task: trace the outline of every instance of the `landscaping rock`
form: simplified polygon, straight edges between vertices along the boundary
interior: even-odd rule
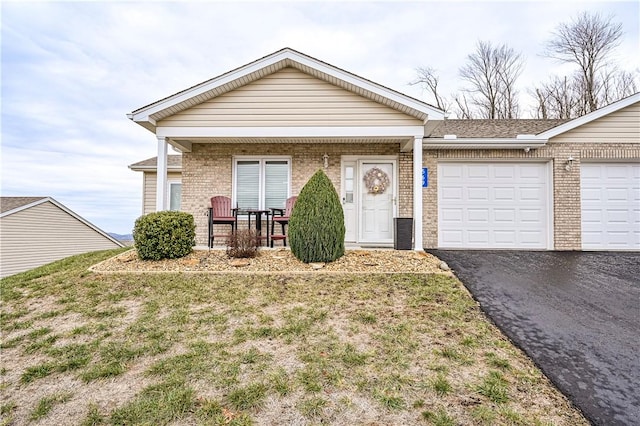
[[[450,268],[446,262],[442,261],[443,262],[440,262],[439,268],[444,271],[449,271],[450,269]]]

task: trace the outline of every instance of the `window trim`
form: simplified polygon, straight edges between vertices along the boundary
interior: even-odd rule
[[[280,156],[276,155],[272,156],[258,156],[252,155],[250,156],[241,155],[237,156],[232,156],[232,206],[237,206],[237,190],[236,186],[237,176],[237,166],[239,161],[258,161],[260,166],[259,185],[259,204],[258,208],[264,210],[268,206],[264,206],[265,200],[265,172],[266,162],[271,161],[286,161],[288,166],[287,168],[288,176],[287,198],[291,197],[292,183],[292,156]]]
[[[167,209],[171,211],[171,191],[172,185],[177,184],[178,184],[182,186],[182,182],[181,179],[168,179],[167,182]],[[182,200],[180,198],[180,207],[176,210],[174,211],[181,211],[182,205],[181,207],[181,202]]]

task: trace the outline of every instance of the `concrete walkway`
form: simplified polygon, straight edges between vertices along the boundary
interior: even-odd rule
[[[563,393],[596,425],[640,425],[640,253],[486,251],[457,251],[427,250],[447,263],[479,302],[482,308],[504,333],[526,352]]]

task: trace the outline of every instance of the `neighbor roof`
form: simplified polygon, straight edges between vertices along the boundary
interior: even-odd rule
[[[567,122],[570,120],[532,119],[446,119],[437,125],[427,138],[442,138],[446,135],[456,135],[457,139],[466,138],[515,138],[519,135],[535,135]]]
[[[23,207],[41,200],[48,197],[0,197],[0,214]]]
[[[157,170],[157,157],[152,157],[130,165],[128,167],[132,170],[136,171],[153,170]],[[182,155],[168,155],[167,165],[168,169],[181,170],[182,168]]]
[[[107,233],[80,216],[57,201],[50,197],[0,197],[0,205],[1,207],[0,218],[14,214],[27,209],[44,203],[49,202],[68,214],[111,241],[123,248],[123,244],[112,237]]]
[[[422,101],[371,81],[290,48],[285,48],[257,60],[177,93],[135,110],[127,115],[130,119],[151,131],[155,131],[156,122],[196,105],[250,83],[287,67],[291,67],[342,88],[422,120],[431,119],[440,120],[444,118],[444,111]]]

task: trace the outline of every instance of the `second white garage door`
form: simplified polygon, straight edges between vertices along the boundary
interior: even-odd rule
[[[546,249],[550,248],[550,225],[549,168],[547,163],[484,163],[467,162],[463,163],[439,163],[438,168],[438,243],[440,248],[473,248]]]
[[[581,202],[582,234],[582,248],[586,250],[640,250],[640,163],[582,163],[581,168]]]

